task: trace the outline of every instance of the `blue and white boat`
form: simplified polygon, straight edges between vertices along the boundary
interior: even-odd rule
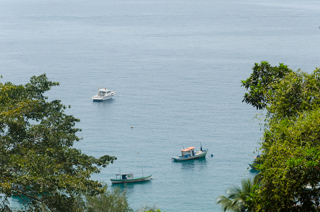
[[[201,147],[200,150],[197,152],[194,151],[195,147],[190,147],[181,150],[181,156],[172,157],[172,160],[175,161],[183,161],[196,159],[205,158],[208,151],[208,149],[203,150],[201,145]]]

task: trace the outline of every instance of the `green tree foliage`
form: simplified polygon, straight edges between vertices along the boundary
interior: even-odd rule
[[[86,211],[89,212],[133,212],[133,211],[129,206],[127,199],[126,193],[121,191],[119,187],[117,187],[112,191],[114,192],[106,191],[105,193],[96,195],[97,196],[88,196],[86,197],[88,210]]]
[[[145,205],[147,206],[142,206],[141,208],[136,211],[137,212],[161,212],[161,210],[155,207],[157,206],[153,205],[155,206],[151,206]]]
[[[268,99],[266,97],[266,92],[272,92],[272,87],[270,87],[270,84],[275,83],[282,79],[287,74],[293,72],[287,66],[281,63],[277,66],[271,66],[267,61],[262,61],[260,64],[256,63],[253,68],[253,72],[250,77],[246,80],[242,80],[242,85],[245,89],[249,91],[244,97],[243,102],[250,104],[258,109],[264,109],[268,103]]]
[[[265,95],[269,103],[267,107],[268,112],[273,120],[274,121],[278,121],[286,118],[293,119],[299,116],[300,113],[304,113],[307,111],[313,110],[320,106],[320,70],[316,69],[313,73],[309,74],[298,70],[297,72],[292,72],[286,75],[283,79],[276,83],[270,84],[274,92],[270,92]]]
[[[119,187],[115,187],[112,191],[106,191],[105,193],[96,195],[94,196],[86,196],[86,202],[87,212],[134,212],[134,211],[131,207],[130,209],[127,199],[126,191],[122,192],[121,191]],[[155,206],[152,207],[148,206],[144,206],[139,209],[135,212],[161,212],[161,210],[156,208]]]
[[[301,71],[285,71],[282,76],[265,84],[248,80],[243,82],[246,88],[250,88],[250,94],[256,89],[255,94],[258,94],[259,98],[253,98],[244,101],[259,109],[265,108],[267,113],[267,118],[265,124],[264,134],[261,142],[262,162],[258,167],[260,171],[261,181],[249,205],[255,211],[318,211],[320,203],[320,194],[319,190],[320,174],[319,175],[320,164],[320,70],[316,69],[313,73],[309,74]],[[269,67],[271,71],[275,67]]]
[[[256,177],[252,180],[253,179],[242,179],[241,184],[241,188],[237,186],[230,187],[227,191],[227,196],[222,195],[217,198],[217,204],[221,204],[223,211],[231,211],[238,212],[251,211],[250,207],[253,195],[254,195],[258,187],[258,183],[259,175],[255,175],[258,177]]]
[[[289,210],[297,210],[298,207],[301,211],[315,211],[319,204],[320,195],[319,191],[320,173],[319,175],[320,161],[320,109],[315,109],[300,116],[294,120],[286,120],[276,124],[272,124],[271,130],[267,131],[268,137],[263,144],[264,152],[264,163],[259,167],[261,171],[260,174],[262,176],[261,189],[258,193],[256,200],[257,209],[264,211]]]
[[[93,173],[99,173],[101,167],[105,167],[116,159],[115,157],[106,155],[99,158],[94,158],[83,153],[78,149],[73,148],[73,143],[81,139],[75,134],[81,130],[74,126],[80,120],[70,115],[65,114],[66,107],[58,100],[49,101],[44,93],[59,83],[49,81],[45,74],[40,76],[31,78],[29,83],[22,85],[15,85],[9,82],[0,84],[0,179],[0,192],[10,196],[23,196],[28,197],[30,203],[29,208],[34,208],[33,212],[37,210],[60,211],[77,211],[81,200],[78,197],[83,193],[91,195],[95,195],[104,192],[104,188],[99,182],[89,179]]]

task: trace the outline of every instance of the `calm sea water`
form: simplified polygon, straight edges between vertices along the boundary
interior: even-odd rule
[[[81,119],[77,126],[83,130],[80,135],[84,139],[75,145],[85,153],[98,157],[107,154],[117,156],[118,160],[93,178],[107,183],[110,189],[114,188],[109,179],[119,172],[132,172],[136,175],[153,174],[154,180],[150,182],[121,187],[127,191],[129,203],[135,210],[146,205],[155,206],[167,212],[178,211],[221,211],[220,206],[215,203],[217,196],[224,194],[230,185],[240,185],[240,179],[255,175],[247,169],[254,156],[261,136],[259,121],[253,118],[258,111],[241,101],[245,91],[241,86],[240,81],[249,77],[255,62],[266,60],[273,65],[283,62],[294,70],[300,69],[310,72],[319,66],[320,33],[319,2],[315,0],[298,1],[254,0],[114,0],[1,0],[0,5],[0,67],[3,77],[2,82],[7,81],[19,84],[28,82],[31,76],[46,73],[50,80],[60,82],[60,86],[48,92],[49,99],[61,99],[64,104],[73,106],[67,112]],[[175,163],[170,158],[179,154],[181,148],[191,146],[200,147],[200,143],[214,155],[203,160]],[[98,87],[105,87],[118,92],[113,100],[101,103],[92,102],[91,98],[96,92]]]

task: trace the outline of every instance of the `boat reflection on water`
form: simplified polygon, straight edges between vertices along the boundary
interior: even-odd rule
[[[178,165],[181,165],[181,169],[184,170],[189,170],[193,169],[192,170],[196,167],[198,167],[200,169],[204,168],[205,165],[206,167],[206,158],[202,158],[195,160],[191,160],[185,161],[182,163],[178,163]]]
[[[152,187],[152,182],[150,181],[146,181],[144,182],[129,183],[117,184],[113,184],[110,186],[108,186],[108,190],[109,189],[113,190],[119,188],[121,192],[125,192],[127,195],[129,197],[133,195],[137,192],[145,191],[143,192],[150,191],[151,185]]]

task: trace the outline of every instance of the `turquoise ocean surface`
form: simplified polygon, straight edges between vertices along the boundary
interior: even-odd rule
[[[283,0],[107,0],[0,0],[0,56],[1,82],[11,81],[16,84],[26,84],[32,76],[46,73],[49,80],[61,82],[48,93],[49,99],[60,99],[64,105],[71,105],[67,112],[82,120],[77,126],[83,130],[79,135],[84,139],[74,145],[85,153],[97,157],[107,154],[119,158],[93,178],[108,184],[109,189],[114,189],[109,180],[120,172],[132,172],[137,176],[152,174],[154,179],[150,182],[121,186],[127,193],[130,206],[136,209],[146,205],[154,206],[168,212],[182,211],[193,212],[222,211],[215,198],[224,194],[229,186],[239,185],[242,178],[255,176],[248,168],[248,163],[252,162],[262,134],[260,121],[254,118],[259,111],[241,101],[246,89],[241,87],[241,81],[249,77],[255,62],[268,61],[273,65],[284,63],[294,70],[300,69],[310,73],[320,64],[320,2],[315,0]],[[209,151],[206,159],[179,163],[171,161],[171,157],[180,154],[180,149],[192,146],[199,150],[201,142]],[[117,92],[112,100],[104,102],[92,102],[91,98],[101,86]]]

